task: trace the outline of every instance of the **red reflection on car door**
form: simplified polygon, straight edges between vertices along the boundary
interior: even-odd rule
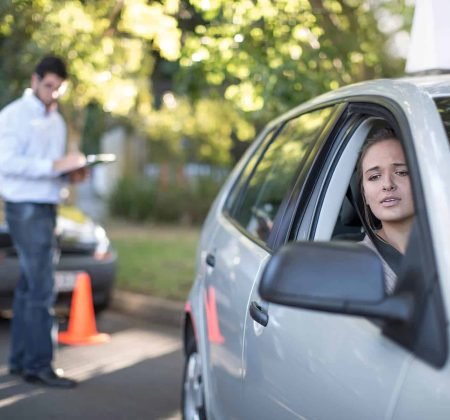
[[[205,302],[205,309],[207,322],[208,336],[209,341],[216,344],[223,344],[225,340],[220,330],[218,315],[217,313],[216,296],[214,287],[210,286],[209,287],[205,294],[204,298]]]

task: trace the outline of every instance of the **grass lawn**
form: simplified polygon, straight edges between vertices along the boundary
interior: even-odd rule
[[[196,249],[200,232],[200,228],[170,226],[125,224],[124,222],[109,222],[106,228],[113,245],[118,252],[118,273],[116,287],[121,289],[149,294],[154,296],[177,300],[184,300],[193,281],[194,275]]]

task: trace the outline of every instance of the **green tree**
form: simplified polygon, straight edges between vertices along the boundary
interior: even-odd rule
[[[383,0],[161,0],[68,0],[63,2],[54,0],[1,0],[0,5],[0,52],[3,58],[0,64],[0,107],[17,97],[29,82],[30,71],[41,56],[50,51],[67,58],[72,81],[63,103],[72,139],[80,144],[80,135],[91,138],[93,143],[84,145],[85,150],[96,151],[98,137],[110,120],[119,122],[153,140],[153,153],[180,161],[194,160],[226,165],[239,156],[243,147],[265,123],[279,113],[320,93],[356,81],[399,74],[403,67],[403,61],[391,55],[387,47],[391,35],[383,23],[387,19],[396,24],[389,30],[397,32],[408,26],[412,15],[412,7],[405,7],[405,0],[390,3]]]
[[[62,2],[49,0],[3,0],[0,6],[0,52],[5,58],[0,65],[1,103],[5,104],[20,94],[22,89],[27,86],[30,74],[37,60],[45,53],[52,52],[67,59],[71,76],[69,90],[63,101],[64,109],[68,116],[69,128],[73,139],[78,140],[85,121],[85,111],[88,104],[94,103],[112,115],[125,117],[132,122],[144,119],[152,107],[151,87],[149,83],[154,63],[152,52],[156,51],[158,55],[168,60],[175,60],[179,57],[181,32],[173,15],[178,11],[178,0],[168,0],[150,3],[144,0],[98,0],[94,1],[70,0]]]
[[[320,93],[357,81],[400,74],[403,68],[403,60],[392,56],[387,47],[390,34],[379,30],[380,17],[401,21],[397,31],[410,24],[411,12],[403,3],[393,6],[385,2],[358,0],[241,0],[230,2],[226,0],[190,0],[196,11],[204,21],[184,35],[178,88],[183,92],[192,92],[200,98],[205,91],[211,97],[224,98],[258,126],[279,113]]]

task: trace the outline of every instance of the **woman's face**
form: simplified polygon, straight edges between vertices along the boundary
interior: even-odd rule
[[[362,162],[362,179],[363,191],[366,202],[375,216],[382,222],[402,222],[406,221],[414,216],[414,207],[408,170],[405,159],[403,149],[400,142],[394,139],[387,139],[374,144],[367,151]]]

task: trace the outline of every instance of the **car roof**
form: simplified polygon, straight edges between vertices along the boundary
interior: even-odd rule
[[[442,96],[446,96],[450,95],[450,74],[444,74],[440,75],[418,76],[403,77],[398,79],[394,79],[400,82],[407,83],[414,85],[419,89],[424,91],[428,93],[433,97]]]
[[[439,75],[415,76],[408,76],[392,79],[380,79],[365,81],[343,87],[331,93],[341,94],[344,96],[348,96],[351,92],[358,94],[365,93],[369,90],[372,91],[376,89],[383,90],[387,88],[412,88],[427,93],[431,96],[445,96],[450,95],[450,74],[441,74]]]
[[[385,97],[399,102],[399,98],[406,99],[404,98],[423,94],[433,98],[450,96],[450,74],[441,74],[437,75],[417,76],[409,76],[392,79],[379,79],[361,82],[339,88],[316,97],[294,108],[269,123],[269,127],[277,124],[281,121],[293,117],[298,114],[325,105],[352,99],[372,97]]]

